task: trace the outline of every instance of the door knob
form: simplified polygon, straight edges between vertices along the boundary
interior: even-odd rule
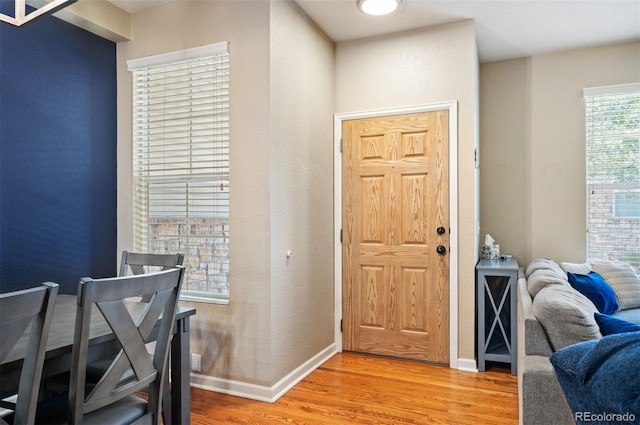
[[[437,230],[436,230],[439,235],[442,235],[446,233],[446,229],[445,228],[441,226],[442,227],[438,227]]]
[[[443,255],[445,254],[447,250],[446,249],[443,245],[439,245],[436,249],[437,253],[441,255]]]

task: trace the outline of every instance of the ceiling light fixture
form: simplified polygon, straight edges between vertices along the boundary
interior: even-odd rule
[[[35,20],[54,13],[59,10],[77,1],[78,0],[53,0],[48,2],[44,2],[45,4],[27,14],[26,6],[26,0],[15,0],[15,15],[11,16],[1,13],[0,14],[0,21],[15,25],[16,26],[20,26]]]
[[[363,13],[370,15],[378,16],[385,15],[389,14],[396,10],[402,0],[356,0],[357,6]]]

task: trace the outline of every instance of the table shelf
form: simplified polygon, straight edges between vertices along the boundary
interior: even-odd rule
[[[477,331],[478,371],[486,371],[486,361],[510,363],[512,375],[517,374],[517,351],[516,347],[517,339],[517,293],[516,289],[518,270],[517,259],[507,260],[480,260],[476,267],[476,294],[478,318],[477,323]]]

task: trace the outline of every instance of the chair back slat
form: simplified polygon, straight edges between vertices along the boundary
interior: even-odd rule
[[[27,328],[33,321],[33,315],[29,315],[16,318],[15,320],[3,322],[0,334],[2,335],[2,339],[0,339],[0,359],[3,360],[15,346],[17,342],[22,336]],[[38,305],[37,300],[35,305]]]
[[[163,386],[168,358],[169,346],[184,270],[181,266],[175,267],[160,272],[103,279],[82,279],[78,291],[78,307],[72,361],[70,388],[70,423],[82,423],[83,415],[108,406],[148,386],[148,412],[152,413],[153,423],[159,423]],[[111,328],[120,350],[95,384],[91,385],[90,391],[86,391],[87,354],[92,312],[94,307]],[[146,345],[154,329],[158,329],[153,355],[149,354]],[[128,299],[141,294],[150,294],[149,303],[132,302]]]
[[[135,275],[148,273],[163,270],[183,265],[184,255],[179,253],[171,254],[132,253],[134,252],[123,251],[120,264],[119,276],[125,276],[131,273]]]
[[[97,304],[103,316],[122,345],[122,349],[127,358],[133,371],[139,379],[154,373],[153,365],[148,361],[148,353],[146,348],[145,341],[123,303],[118,301],[97,303]],[[159,315],[152,318],[154,321],[158,321]],[[150,316],[145,313],[145,318]]]
[[[0,333],[2,340],[0,354],[0,361],[4,359],[29,328],[28,339],[17,391],[18,396],[13,411],[13,424],[17,425],[34,423],[43,365],[54,306],[59,288],[58,283],[46,282],[40,287],[0,294]],[[3,379],[0,379],[0,392],[4,393],[10,390],[2,388]],[[4,420],[0,418],[0,423],[5,424]]]
[[[183,265],[184,255],[180,253],[170,254],[138,253],[126,251],[122,253],[120,265],[119,276],[126,276],[131,274],[136,275],[146,274],[168,269]],[[144,293],[140,293],[142,302],[149,302],[151,295]]]

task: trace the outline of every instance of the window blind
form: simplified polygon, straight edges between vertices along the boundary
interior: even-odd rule
[[[182,297],[228,299],[229,191],[229,55],[226,43],[130,61],[129,65],[133,78],[133,132],[134,220],[136,249],[148,252],[181,252],[185,254],[186,273]]]
[[[640,268],[640,84],[628,85],[585,89],[586,125],[587,219],[587,255],[589,259],[604,259],[628,262]]]

